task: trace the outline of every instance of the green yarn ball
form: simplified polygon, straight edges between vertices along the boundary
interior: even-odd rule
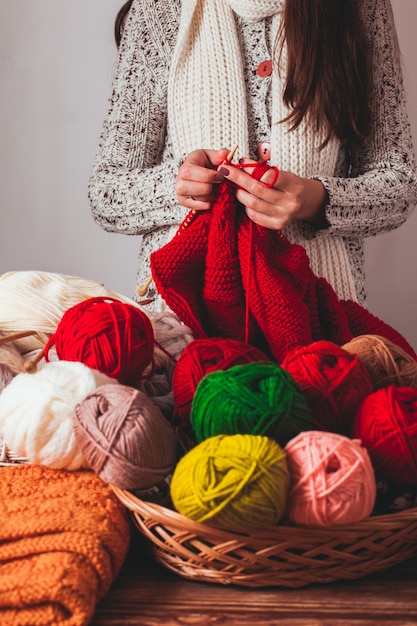
[[[262,361],[238,365],[225,370],[217,370],[206,375],[197,386],[191,408],[190,420],[197,442],[221,434],[248,434],[269,436],[283,446],[300,432],[313,429],[310,407],[300,387],[288,372],[275,363]]]
[[[182,457],[175,468],[170,485],[170,495],[175,509],[187,518],[203,524],[233,531],[247,532],[277,524],[281,520],[286,508],[290,483],[290,477],[285,452],[275,441],[266,437],[247,435],[220,435],[207,439],[194,447]]]

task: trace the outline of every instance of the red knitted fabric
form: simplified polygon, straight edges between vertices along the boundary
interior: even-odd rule
[[[181,226],[173,240],[151,255],[150,259],[153,278],[157,289],[168,305],[193,332],[196,338],[220,336],[245,341],[271,354],[279,363],[292,348],[325,338],[341,346],[359,334],[378,334],[388,338],[417,359],[415,352],[401,335],[355,302],[340,301],[329,283],[312,272],[306,252],[302,246],[290,243],[281,233],[263,228],[251,222],[240,204],[236,201],[232,185],[226,181],[219,188],[218,196],[211,211],[190,213]]]

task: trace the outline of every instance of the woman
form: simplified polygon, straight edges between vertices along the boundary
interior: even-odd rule
[[[210,210],[218,183],[226,177],[236,184],[236,195],[253,221],[269,229],[282,230],[291,241],[305,246],[314,274],[327,278],[340,298],[366,303],[363,249],[363,239],[403,225],[417,200],[416,166],[411,139],[397,37],[389,0],[182,0],[134,0],[124,4],[116,21],[116,38],[120,45],[111,98],[88,191],[94,219],[105,230],[141,236],[136,299],[145,295],[151,253],[171,239],[189,210]],[[271,170],[258,182],[251,177],[249,167],[240,169],[224,165],[228,150],[238,144],[237,158],[245,165],[263,158],[280,169],[275,185],[270,188]],[[156,297],[151,283],[145,297]],[[164,308],[157,296],[151,307]]]

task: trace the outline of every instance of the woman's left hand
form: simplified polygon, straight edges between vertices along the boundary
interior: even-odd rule
[[[227,165],[221,165],[218,171],[230,181],[237,185],[236,198],[244,205],[248,217],[255,223],[266,228],[274,230],[281,230],[293,219],[303,220],[320,227],[326,226],[325,213],[325,207],[328,200],[327,193],[321,182],[314,179],[302,178],[290,172],[280,171],[277,179],[273,187],[266,186],[272,183],[276,175],[275,170],[272,168],[265,172],[259,181],[250,176],[253,168],[239,168]],[[244,158],[240,163],[250,165],[256,162]]]

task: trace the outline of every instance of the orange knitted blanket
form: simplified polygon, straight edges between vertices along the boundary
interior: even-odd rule
[[[91,621],[97,602],[109,588],[123,564],[129,546],[130,526],[125,509],[108,486],[92,472],[70,472],[29,465],[18,465],[0,468],[0,626],[85,626]]]

